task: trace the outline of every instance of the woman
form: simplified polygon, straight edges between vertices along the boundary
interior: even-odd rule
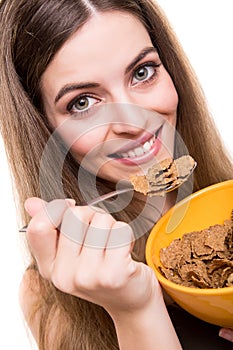
[[[151,202],[136,194],[126,208],[108,206],[109,215],[86,206],[77,206],[83,199],[82,193],[93,196],[93,182],[100,193],[107,192],[129,174],[137,174],[148,168],[155,158],[159,161],[170,155],[178,155],[187,150],[199,164],[194,176],[194,191],[214,183],[232,178],[232,164],[227,157],[210,119],[198,82],[164,16],[153,1],[84,1],[4,0],[1,5],[1,87],[0,92],[1,128],[17,189],[23,221],[28,223],[27,238],[33,261],[25,273],[21,288],[22,307],[26,318],[41,349],[154,349],[155,343],[159,349],[180,349],[186,342],[176,326],[181,345],[171,321],[175,324],[174,309],[168,316],[157,280],[145,263],[144,252],[147,232],[156,221],[149,208],[159,208],[159,214],[163,213],[177,201],[174,193]],[[138,238],[132,247],[133,235]]]

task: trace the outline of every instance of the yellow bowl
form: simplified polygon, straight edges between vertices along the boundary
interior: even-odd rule
[[[162,287],[173,300],[184,309],[191,314],[207,322],[224,327],[233,327],[233,287],[229,287],[214,289],[204,289],[185,287],[174,283],[165,278],[160,272],[158,268],[161,264],[159,257],[160,248],[166,247],[176,238],[180,238],[185,233],[193,231],[201,230],[215,224],[223,224],[225,219],[230,219],[233,206],[233,180],[229,180],[205,188],[189,196],[177,204],[164,215],[153,228],[148,239],[146,249],[146,257],[148,265],[153,269]]]

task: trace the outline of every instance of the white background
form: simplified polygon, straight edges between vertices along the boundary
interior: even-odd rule
[[[233,60],[232,37],[233,28],[232,15],[232,0],[182,0],[159,0],[158,2],[166,12],[193,66],[196,71],[205,93],[213,116],[221,134],[230,153],[233,154],[233,139],[232,124],[233,114],[232,110],[233,92]],[[18,306],[18,288],[24,267],[22,253],[20,245],[10,180],[3,145],[0,141],[0,172],[1,176],[0,187],[0,196],[1,234],[2,238],[0,246],[1,289],[0,308],[0,320],[1,332],[0,347],[6,350],[16,349],[25,350],[34,349],[33,344],[29,342]]]

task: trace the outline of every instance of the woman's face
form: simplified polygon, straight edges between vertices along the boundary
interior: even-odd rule
[[[90,171],[103,178],[115,182],[146,170],[151,164],[173,155],[176,114],[178,99],[177,93],[170,77],[161,62],[158,54],[145,28],[139,20],[130,14],[119,12],[108,12],[96,14],[63,45],[45,71],[41,80],[42,99],[47,116],[52,127],[57,130],[69,147],[71,152],[78,162]]]

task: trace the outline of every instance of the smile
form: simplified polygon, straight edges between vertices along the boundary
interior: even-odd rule
[[[158,152],[161,146],[161,141],[159,136],[160,136],[162,129],[162,125],[152,136],[139,146],[137,146],[128,150],[123,152],[119,152],[112,154],[111,154],[107,156],[113,158],[117,161],[130,165],[140,164],[145,162],[149,160],[155,156]]]

